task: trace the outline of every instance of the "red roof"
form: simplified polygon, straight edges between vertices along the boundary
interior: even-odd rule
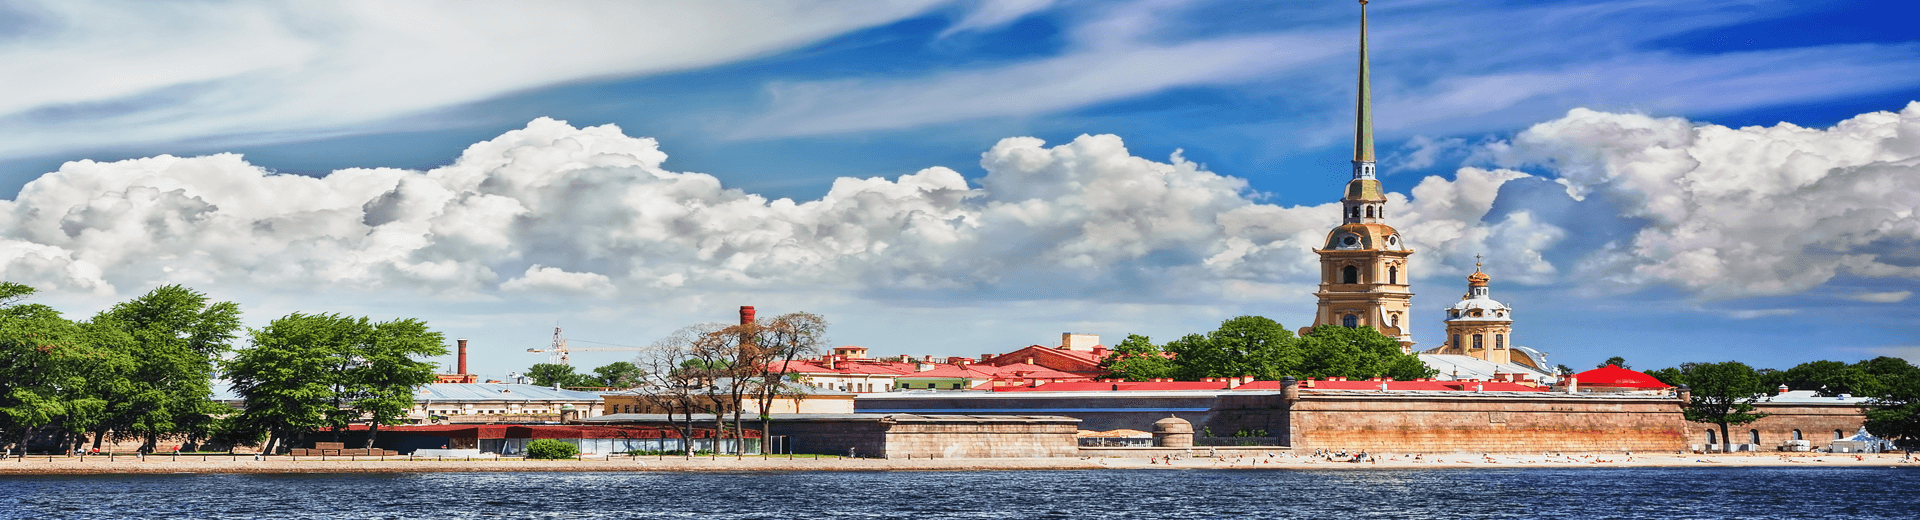
[[[980,367],[970,366],[964,367],[947,364],[940,364],[929,370],[902,374],[899,378],[956,378],[989,379],[993,377],[997,367]]]
[[[483,424],[445,424],[441,425],[405,425],[380,427],[380,432],[407,435],[428,435],[432,436],[488,439],[517,438],[543,439],[620,438],[638,439],[677,438],[681,436],[677,429],[666,427],[642,426],[545,425]],[[695,428],[695,438],[711,438],[714,430]],[[349,425],[349,431],[367,431],[367,425]],[[745,437],[756,438],[759,434],[759,430],[747,430]]]
[[[1578,373],[1573,376],[1581,386],[1628,388],[1647,388],[1656,389],[1669,388],[1670,386],[1647,374],[1609,364],[1602,367]]]
[[[1050,383],[1038,386],[1017,386],[997,387],[992,390],[999,392],[1038,391],[1155,391],[1178,390],[1219,390],[1226,389],[1228,383],[1221,381],[1216,382],[1194,381],[1136,382],[1109,382],[1085,381],[1083,382],[1070,382]]]

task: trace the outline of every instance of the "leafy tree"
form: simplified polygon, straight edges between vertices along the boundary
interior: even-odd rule
[[[742,367],[749,370],[737,375],[746,383],[757,400],[763,443],[770,439],[771,411],[776,399],[791,398],[797,403],[807,394],[804,385],[796,384],[792,366],[793,361],[815,355],[828,341],[826,334],[828,323],[822,316],[803,312],[783,314],[771,320],[760,320],[753,324],[751,344],[756,348],[743,352],[750,355],[739,360]],[[767,447],[763,444],[763,454]]]
[[[1892,440],[1907,450],[1920,449],[1920,367],[1916,367],[1903,359],[1884,356],[1860,362],[1855,365],[1882,382],[1880,389],[1866,405],[1864,409],[1867,420],[1865,424],[1870,434]]]
[[[1691,390],[1690,402],[1682,404],[1683,415],[1689,421],[1719,425],[1724,452],[1730,449],[1729,426],[1749,423],[1768,415],[1754,412],[1754,403],[1768,390],[1754,369],[1735,360],[1719,363],[1701,363],[1686,365],[1679,377]]]
[[[1302,361],[1292,372],[1307,377],[1319,378],[1332,377],[1363,378],[1383,376],[1404,380],[1432,377],[1438,372],[1429,367],[1415,355],[1404,353],[1398,341],[1371,327],[1342,327],[1322,324],[1301,339],[1300,349]]]
[[[295,313],[272,321],[264,328],[250,331],[252,347],[240,350],[223,367],[234,391],[245,401],[244,409],[232,419],[227,428],[228,435],[243,438],[267,435],[267,453],[276,453],[310,432],[330,426],[329,412],[336,410],[345,399],[339,395],[343,385],[337,372],[357,322],[335,315],[315,315]]]
[[[368,447],[375,441],[380,424],[396,424],[413,405],[414,388],[433,381],[434,364],[414,358],[445,355],[444,336],[427,329],[425,323],[411,318],[373,324],[366,318],[295,313],[271,322],[266,328],[251,331],[254,346],[240,351],[225,365],[226,375],[247,403],[241,413],[226,425],[228,435],[243,438],[267,434],[270,453],[313,431],[328,427],[337,433],[351,421],[362,419],[369,421]]]
[[[1108,356],[1100,361],[1100,367],[1111,376],[1132,381],[1144,381],[1156,378],[1174,377],[1176,369],[1175,361],[1167,356],[1163,349],[1154,345],[1148,337],[1130,334],[1127,338],[1113,348]]]
[[[1686,385],[1684,370],[1690,368],[1690,364],[1684,364],[1679,368],[1671,367],[1647,371],[1645,373],[1665,384],[1676,387]]]
[[[1595,367],[1598,368],[1603,368],[1610,365],[1625,369],[1631,369],[1631,366],[1625,361],[1623,357],[1617,356],[1612,356]]]
[[[599,386],[615,388],[630,388],[640,383],[644,373],[639,367],[630,362],[620,361],[593,369]]]
[[[435,381],[436,364],[420,359],[446,355],[445,338],[441,333],[429,330],[425,322],[413,319],[401,319],[374,324],[366,342],[355,345],[351,352],[356,363],[344,374],[354,392],[350,407],[370,421],[366,447],[372,447],[381,425],[398,424],[412,407],[416,387]]]
[[[1772,373],[1766,379],[1770,386],[1785,385],[1792,390],[1813,390],[1824,396],[1835,396],[1841,394],[1864,395],[1878,395],[1886,386],[1862,365],[1850,365],[1843,362],[1822,360],[1804,363],[1786,370]]]
[[[1301,354],[1294,348],[1297,338],[1281,324],[1267,318],[1255,316],[1241,316],[1224,321],[1218,329],[1205,335],[1190,334],[1165,345],[1164,349],[1174,355],[1176,377],[1188,380],[1196,380],[1209,377],[1233,377],[1252,375],[1264,380],[1277,380],[1301,364]]]
[[[153,451],[160,436],[181,433],[198,436],[210,433],[216,415],[226,413],[227,407],[212,401],[211,381],[221,357],[228,351],[239,327],[240,308],[231,302],[210,302],[206,295],[178,285],[161,286],[144,295],[100,313],[92,323],[118,329],[131,337],[133,367],[123,394],[111,396],[105,418],[98,427],[143,436],[142,450]]]
[[[573,458],[579,453],[579,448],[573,444],[554,439],[537,439],[527,443],[527,459],[553,460]]]
[[[541,363],[530,366],[525,374],[534,385],[545,386],[575,387],[592,386],[599,386],[599,381],[588,375],[575,373],[573,366],[561,364]]]
[[[1558,376],[1563,377],[1571,375],[1576,372],[1568,366],[1563,364],[1559,364],[1555,366],[1555,375]]]

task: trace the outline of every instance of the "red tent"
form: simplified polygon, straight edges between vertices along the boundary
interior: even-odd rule
[[[1603,367],[1581,372],[1573,376],[1582,387],[1642,388],[1651,389],[1659,389],[1670,388],[1670,386],[1647,374],[1613,365],[1608,365]]]

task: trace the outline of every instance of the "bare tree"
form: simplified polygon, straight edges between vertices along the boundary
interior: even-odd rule
[[[666,412],[667,421],[678,429],[683,439],[683,453],[692,456],[695,430],[693,414],[704,408],[701,402],[711,377],[703,366],[695,368],[701,361],[695,353],[697,343],[707,335],[722,326],[714,324],[700,324],[683,328],[649,346],[634,362],[646,372],[641,383],[632,390],[641,398]],[[684,421],[675,422],[676,411],[683,416]]]
[[[796,404],[796,412],[805,389],[792,379],[794,361],[815,355],[827,343],[826,332],[828,324],[822,316],[803,312],[797,312],[779,316],[756,326],[755,343],[759,348],[753,350],[756,357],[751,364],[756,371],[751,378],[760,416],[763,450],[770,439],[771,408],[777,399],[784,396],[791,396]]]

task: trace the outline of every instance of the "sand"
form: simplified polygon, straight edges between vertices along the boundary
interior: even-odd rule
[[[249,455],[197,455],[134,457],[31,457],[0,460],[0,475],[172,474],[217,473],[339,473],[680,471],[709,472],[756,471],[962,471],[1001,470],[1146,469],[1177,470],[1204,469],[1264,469],[1331,470],[1552,467],[1561,468],[1587,467],[1771,466],[1812,467],[1920,467],[1920,459],[1904,462],[1902,454],[1740,454],[1726,455],[1634,454],[1495,455],[1469,454],[1382,455],[1368,463],[1334,462],[1314,457],[1276,452],[1274,457],[1255,455],[1211,458],[1201,449],[1192,457],[1176,457],[1171,461],[1130,458],[880,459],[749,457],[745,458],[617,457],[607,460],[534,461],[514,458],[462,460],[405,459],[365,460],[270,457],[256,461]]]

